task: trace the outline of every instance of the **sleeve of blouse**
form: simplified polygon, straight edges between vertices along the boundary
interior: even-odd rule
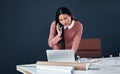
[[[50,32],[48,40],[48,45],[54,49],[58,49],[59,47],[58,43],[61,39],[61,37],[57,35],[55,35],[56,33],[56,29],[55,22],[52,22],[50,29]]]
[[[81,23],[80,22],[80,27],[79,27],[75,36],[74,39],[72,46],[72,51],[73,49],[76,53],[79,47],[80,42],[83,30],[83,27]]]

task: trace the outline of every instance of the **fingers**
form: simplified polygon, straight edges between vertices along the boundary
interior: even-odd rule
[[[59,26],[57,24],[56,29],[58,33],[59,30]]]
[[[57,31],[62,31],[62,26],[60,27],[58,23],[57,25],[56,28],[57,26]]]
[[[60,29],[61,30],[62,30],[62,26],[58,28]]]
[[[59,36],[61,36],[62,32],[62,27],[58,26],[60,25],[58,23],[56,26],[57,31]]]

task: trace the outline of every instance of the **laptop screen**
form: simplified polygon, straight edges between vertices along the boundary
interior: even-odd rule
[[[74,50],[55,50],[51,49],[53,50],[46,50],[47,58],[48,61],[51,62],[75,62]]]

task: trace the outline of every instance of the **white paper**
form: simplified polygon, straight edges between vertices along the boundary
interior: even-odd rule
[[[102,59],[98,59],[99,61],[98,60],[95,64],[94,62],[95,65],[104,66],[105,67],[106,66],[110,66],[108,67],[112,66],[110,67],[114,66],[118,67],[116,66],[120,67],[120,58],[104,58]]]
[[[37,67],[37,74],[42,73],[40,72],[47,74],[52,74],[50,73],[55,74],[73,74],[74,70],[74,67],[68,66],[55,66],[41,65],[37,65],[36,69]]]

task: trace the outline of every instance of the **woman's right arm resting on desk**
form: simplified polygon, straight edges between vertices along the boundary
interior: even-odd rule
[[[59,49],[60,48],[58,44],[58,43],[62,38],[58,35],[56,35],[56,26],[55,22],[52,22],[50,29],[50,32],[48,42],[49,46],[54,49]]]

